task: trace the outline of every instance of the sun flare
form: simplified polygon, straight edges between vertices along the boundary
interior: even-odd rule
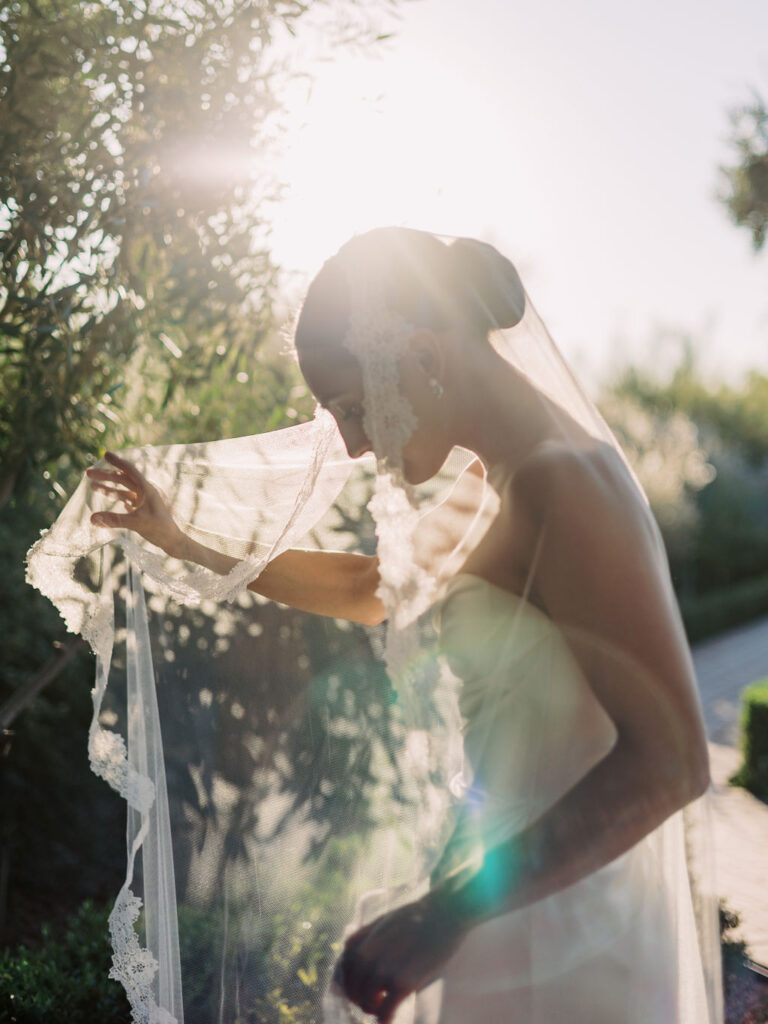
[[[278,166],[287,190],[275,213],[273,243],[279,259],[285,265],[309,274],[351,235],[384,224],[419,227],[444,232],[468,232],[482,214],[475,183],[477,160],[473,145],[458,145],[453,122],[455,111],[450,95],[445,103],[432,102],[429,91],[408,80],[388,69],[386,95],[382,91],[382,64],[361,62],[351,69],[347,61],[324,69],[309,97],[295,99],[288,142]]]

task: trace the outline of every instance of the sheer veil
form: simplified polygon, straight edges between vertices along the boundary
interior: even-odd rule
[[[309,423],[248,438],[123,452],[164,493],[186,534],[238,560],[228,576],[172,560],[129,531],[108,533],[90,524],[91,492],[84,479],[58,518],[28,553],[28,580],[55,603],[70,630],[85,636],[97,656],[89,750],[90,766],[127,801],[127,872],[110,918],[114,975],[126,988],[136,1022],[197,1023],[344,1021],[369,1019],[329,991],[330,974],[345,933],[424,892],[434,877],[467,859],[478,836],[476,824],[462,834],[472,789],[472,763],[465,745],[467,694],[439,643],[440,609],[447,587],[499,508],[497,493],[473,453],[455,448],[436,477],[419,486],[404,483],[401,452],[414,424],[398,388],[397,361],[420,310],[393,309],[377,274],[361,272],[358,246],[372,246],[363,235],[339,254],[350,302],[345,345],[363,369],[366,430],[375,452],[350,460],[331,415],[320,407]],[[449,253],[458,287],[484,311],[494,349],[530,382],[536,393],[594,438],[621,449],[559,353],[511,265],[488,245],[396,229],[371,234],[388,251],[400,251],[421,291],[429,294],[429,282],[412,257],[424,243]],[[718,927],[704,798],[670,818],[644,841],[647,856],[633,864],[673,925],[667,954],[677,963],[679,1022],[722,1021]],[[357,628],[275,606],[245,590],[271,560],[291,547],[375,550],[378,555],[386,625]],[[632,923],[623,905],[599,920],[575,897],[561,943],[532,930],[526,968],[528,979],[549,979],[612,943]],[[545,810],[521,790],[517,802],[484,820],[482,842],[501,842]],[[474,697],[474,763],[504,695],[491,689]],[[436,1024],[438,1011],[423,993],[402,1003],[396,1024]],[[507,642],[526,654],[530,635],[523,600],[511,607]],[[615,739],[608,721],[567,784],[574,786]],[[535,730],[524,739],[529,748],[543,742]],[[531,1024],[550,1024],[545,1015],[533,1011]]]

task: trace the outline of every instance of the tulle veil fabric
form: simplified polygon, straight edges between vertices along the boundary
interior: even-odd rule
[[[437,477],[418,487],[404,486],[395,455],[403,437],[379,441],[389,452],[350,460],[330,414],[319,408],[312,422],[248,438],[133,450],[123,453],[167,495],[177,520],[190,536],[238,559],[228,576],[176,562],[128,531],[108,535],[90,523],[92,495],[84,479],[54,524],[29,552],[28,579],[55,603],[71,631],[84,635],[97,655],[89,752],[91,765],[127,802],[127,871],[110,918],[114,976],[125,986],[135,1021],[149,1024],[344,1023],[371,1019],[328,990],[330,975],[345,933],[425,891],[462,819],[471,778],[462,735],[461,684],[439,649],[435,614],[447,586],[497,510],[498,497],[473,453],[456,448]],[[649,840],[653,870],[646,883],[661,898],[670,921],[679,984],[677,1020],[682,1024],[722,1021],[717,913],[705,798],[665,822]],[[245,586],[288,547],[374,550],[378,552],[388,621],[383,627],[355,627],[296,613],[254,597]],[[528,296],[521,292],[521,318],[515,326],[491,332],[491,343],[539,392],[594,437],[619,447],[558,351]],[[363,365],[368,436],[393,427],[381,342],[409,325],[393,323],[369,295],[358,305],[350,348]],[[553,978],[569,965],[555,961],[547,943],[531,935],[527,978]],[[610,945],[616,921],[580,920],[578,956]],[[438,1024],[439,1000],[411,997],[398,1009],[396,1024]],[[500,694],[491,691],[480,699],[477,720],[492,721]],[[501,843],[520,826],[513,818],[497,820],[492,841]],[[510,644],[516,635],[524,603],[510,617]],[[552,1024],[533,1010],[529,1024]]]

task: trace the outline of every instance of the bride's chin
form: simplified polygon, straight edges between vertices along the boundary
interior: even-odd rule
[[[430,479],[435,473],[431,468],[415,463],[406,457],[403,460],[403,476],[406,482],[412,485],[418,485]]]
[[[418,478],[419,474],[414,472],[414,468],[412,463],[408,458],[404,458],[402,470],[404,480],[408,483],[414,485],[423,482],[422,479]]]

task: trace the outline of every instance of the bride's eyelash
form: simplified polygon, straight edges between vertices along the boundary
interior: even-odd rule
[[[333,401],[327,405],[322,406],[336,415],[340,419],[345,421],[354,418],[361,418],[363,414],[361,404],[354,404],[347,406],[336,405]]]

